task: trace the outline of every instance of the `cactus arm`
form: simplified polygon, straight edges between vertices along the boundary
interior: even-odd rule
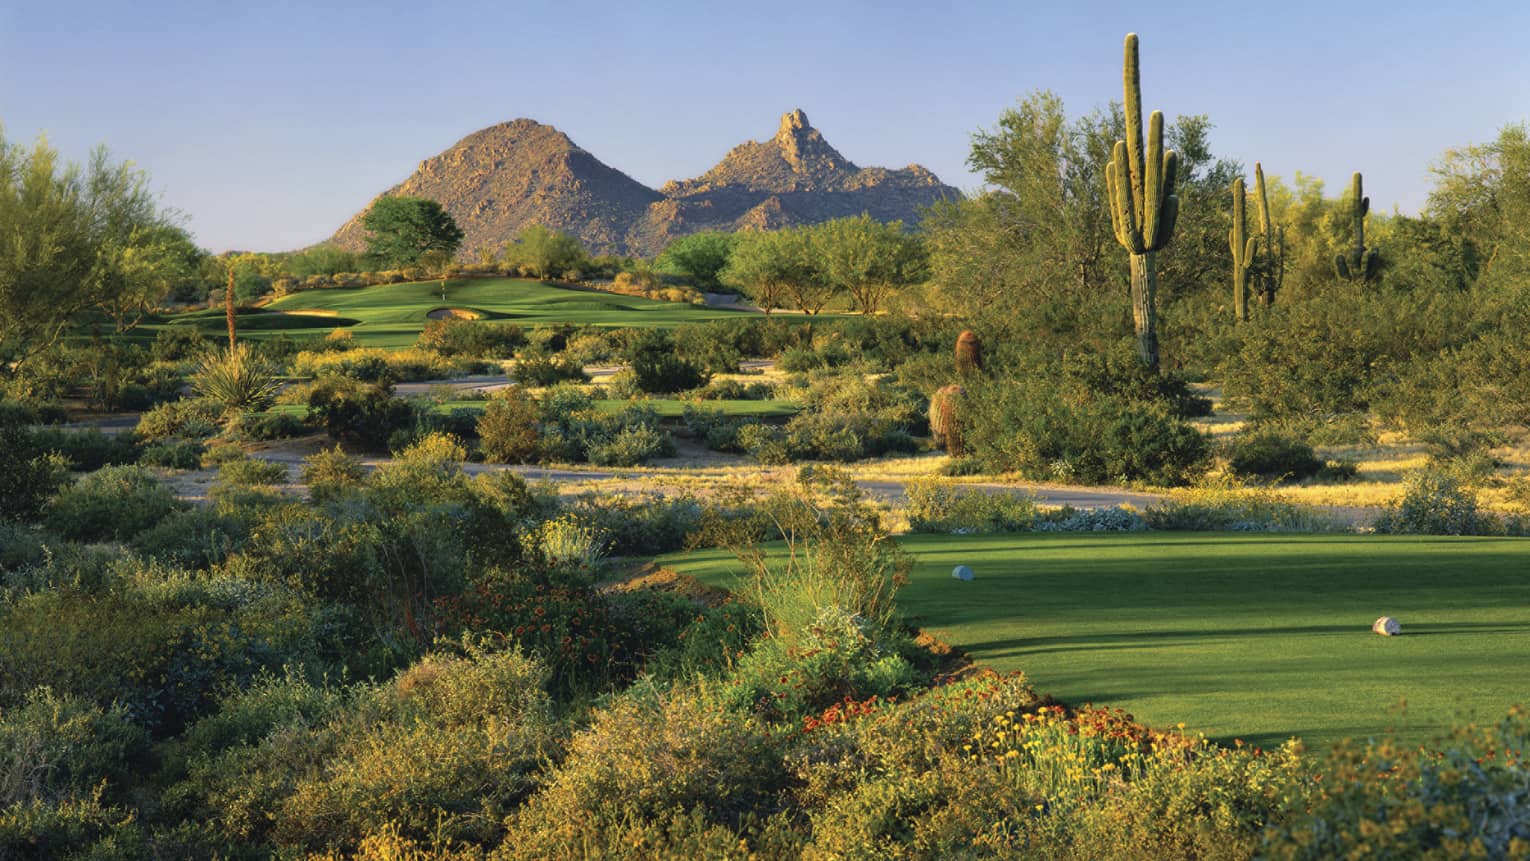
[[[1125,122],[1127,155],[1130,159],[1130,170],[1122,175],[1129,177],[1133,209],[1139,223],[1146,204],[1144,182],[1145,175],[1139,58],[1137,33],[1128,33],[1124,45],[1123,82],[1125,93]]]

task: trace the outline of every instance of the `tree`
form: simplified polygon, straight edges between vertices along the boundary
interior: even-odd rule
[[[434,249],[454,255],[465,236],[448,212],[436,201],[413,197],[384,197],[376,200],[363,218],[362,224],[367,231],[367,256],[379,267],[399,268],[416,264],[422,255]]]
[[[511,244],[506,247],[505,258],[508,264],[519,267],[542,280],[562,275],[579,267],[587,258],[587,253],[578,238],[565,232],[553,230],[539,224],[531,224],[522,229]]]
[[[791,298],[798,309],[815,315],[832,296],[832,291],[819,266],[808,229],[798,228],[740,234],[726,266],[720,276],[722,281],[745,292],[767,315],[785,299]]]
[[[832,220],[816,226],[812,231],[824,277],[836,288],[848,292],[855,306],[864,314],[876,314],[892,290],[923,281],[927,272],[927,260],[921,241],[905,233],[901,222],[881,223],[863,214],[857,217]]]
[[[681,237],[668,245],[655,261],[658,271],[687,278],[694,287],[705,291],[716,291],[721,285],[719,277],[728,264],[731,253],[738,241],[737,235],[716,231],[705,231]]]
[[[0,136],[0,289],[0,368],[12,369],[54,344],[85,312],[99,308],[112,316],[120,327],[131,328],[148,304],[160,297],[189,255],[189,242],[174,227],[174,215],[157,208],[146,175],[126,163],[112,164],[104,147],[93,152],[86,167],[61,162],[57,152],[42,140],[28,148],[11,145]]]

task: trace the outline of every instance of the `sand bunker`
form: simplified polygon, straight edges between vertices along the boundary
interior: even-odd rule
[[[452,319],[457,320],[477,320],[482,319],[484,315],[480,312],[474,310],[461,308],[438,308],[428,312],[427,317],[432,320]]]

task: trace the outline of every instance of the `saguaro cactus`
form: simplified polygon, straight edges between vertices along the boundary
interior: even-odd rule
[[[1284,228],[1273,225],[1261,163],[1256,162],[1256,201],[1258,205],[1262,240],[1260,244],[1262,253],[1259,269],[1259,295],[1261,306],[1271,306],[1283,282],[1284,266]]]
[[[1364,242],[1364,221],[1369,209],[1369,198],[1363,196],[1362,174],[1356,171],[1352,178],[1351,201],[1352,233],[1354,243],[1349,252],[1335,256],[1335,271],[1342,278],[1358,281],[1368,280],[1374,275],[1379,265],[1379,258],[1374,250],[1366,248]]]
[[[1245,184],[1242,177],[1237,177],[1232,184],[1233,206],[1233,225],[1229,233],[1229,243],[1233,260],[1234,303],[1236,319],[1241,322],[1248,320],[1248,274],[1256,259],[1258,243],[1257,236],[1249,236],[1247,226]]]
[[[1169,243],[1177,217],[1178,199],[1174,192],[1178,158],[1173,151],[1164,152],[1162,112],[1152,111],[1145,140],[1143,132],[1137,34],[1127,34],[1124,49],[1125,141],[1116,141],[1112,160],[1107,166],[1106,175],[1115,236],[1130,255],[1132,308],[1140,361],[1147,367],[1156,369],[1159,363],[1154,301],[1157,283],[1155,254]]]
[[[977,371],[981,371],[983,367],[982,343],[976,334],[970,331],[963,331],[958,338],[955,349],[955,368],[958,375],[964,375]]]

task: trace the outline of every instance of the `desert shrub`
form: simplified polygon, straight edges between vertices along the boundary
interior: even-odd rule
[[[257,415],[248,417],[241,429],[244,435],[253,440],[265,441],[295,437],[307,433],[309,429],[301,417],[287,412],[267,412]]]
[[[217,433],[223,409],[214,401],[201,398],[190,398],[161,404],[141,414],[136,430],[137,436],[147,441],[157,441],[175,438],[188,439],[204,439]]]
[[[317,502],[335,499],[351,489],[358,488],[363,482],[365,472],[361,460],[346,453],[337,445],[317,452],[306,458],[300,473],[301,482],[308,486],[310,497]]]
[[[1211,400],[1193,393],[1183,375],[1146,368],[1138,359],[1133,346],[1122,342],[1111,349],[1100,352],[1081,352],[1070,354],[1064,362],[1063,376],[1095,395],[1129,401],[1163,404],[1171,415],[1181,418],[1208,416],[1212,410]]]
[[[1490,514],[1479,511],[1476,495],[1453,477],[1437,471],[1424,470],[1409,475],[1404,484],[1404,492],[1377,520],[1375,526],[1378,532],[1397,534],[1465,535],[1490,534],[1500,530],[1501,524]]]
[[[682,421],[691,437],[714,451],[741,453],[745,451],[739,440],[739,432],[749,421],[729,416],[719,409],[701,408],[688,405],[683,410]]]
[[[437,353],[419,349],[388,350],[381,348],[354,348],[339,352],[304,351],[293,356],[292,373],[298,376],[343,376],[367,383],[412,382],[446,378],[456,374],[478,371],[486,368],[482,362],[463,357],[447,357]]]
[[[12,601],[0,633],[0,681],[4,692],[26,691],[41,685],[103,706],[119,703],[135,722],[158,734],[174,733],[186,722],[205,712],[223,688],[248,682],[260,669],[312,658],[315,647],[307,609],[289,591],[222,576],[195,575],[156,566],[128,567],[101,588],[62,587],[29,593]]]
[[[476,358],[503,359],[512,357],[516,349],[526,343],[525,333],[516,325],[446,318],[427,322],[416,342],[418,348],[445,356],[464,356]]]
[[[208,507],[198,506],[172,513],[132,538],[131,546],[145,556],[167,564],[194,570],[208,568],[220,563],[240,547],[248,534],[248,526],[241,519]]]
[[[731,600],[718,606],[693,610],[694,618],[677,633],[675,637],[656,652],[645,665],[645,671],[658,680],[684,680],[704,676],[716,677],[733,669],[759,634],[763,632],[763,618],[758,608],[746,602]]]
[[[310,391],[309,402],[309,417],[323,426],[331,438],[356,445],[370,451],[384,450],[394,433],[415,427],[417,420],[416,410],[409,402],[394,398],[391,385],[357,383],[342,377],[325,377],[321,384]]]
[[[1306,805],[1292,805],[1291,815],[1272,822],[1264,834],[1258,855],[1273,859],[1314,859],[1348,857],[1523,857],[1530,849],[1530,811],[1522,801],[1530,791],[1530,770],[1525,761],[1530,743],[1530,723],[1524,708],[1515,708],[1498,724],[1460,727],[1422,750],[1386,738],[1363,745],[1345,742],[1314,764],[1311,794]]]
[[[88,541],[111,540],[124,541],[155,524],[180,506],[172,490],[164,485],[150,471],[138,466],[105,467],[82,477],[59,493],[48,507],[46,519],[50,529],[67,538]]]
[[[1147,521],[1142,515],[1127,507],[1111,507],[1095,509],[1074,509],[1068,505],[1043,513],[1033,527],[1037,532],[1124,532],[1139,531],[1147,528]]]
[[[780,428],[757,422],[740,424],[734,433],[734,444],[753,459],[762,464],[771,465],[779,465],[791,462],[791,455],[787,445],[785,432]]]
[[[126,710],[119,706],[105,708],[73,696],[56,694],[52,689],[41,687],[25,692],[18,704],[0,710],[0,810],[18,803],[88,797],[104,782],[115,800],[123,798],[135,772],[144,767],[149,740],[144,730],[130,721]]]
[[[0,519],[31,519],[40,514],[49,500],[68,480],[68,467],[61,457],[47,455],[33,447],[31,434],[16,426],[0,426]]]
[[[1228,488],[1205,488],[1176,492],[1174,498],[1149,505],[1144,513],[1148,527],[1157,530],[1200,531],[1334,532],[1348,530],[1348,525],[1333,515],[1320,509],[1284,501],[1268,490]]]
[[[685,393],[685,399],[704,401],[713,400],[770,400],[774,395],[774,386],[768,383],[760,382],[745,383],[737,380],[715,380],[705,386]]]
[[[707,383],[710,375],[705,366],[679,354],[673,336],[663,330],[652,329],[644,331],[629,348],[627,356],[637,389],[643,393],[654,394],[676,393],[696,388]]]
[[[840,343],[836,342],[819,348],[796,346],[790,346],[781,351],[777,359],[777,367],[788,373],[804,373],[818,369],[838,367],[850,363],[854,358],[847,347]]]
[[[151,355],[155,361],[166,362],[181,362],[197,358],[206,349],[208,340],[199,328],[188,325],[170,325],[159,330],[151,347]]]
[[[79,472],[95,471],[105,466],[131,464],[138,459],[140,448],[132,434],[107,434],[95,429],[77,431],[57,429],[40,429],[32,432],[31,447],[45,453],[55,453],[61,457],[71,470]]]
[[[542,351],[528,348],[519,353],[513,371],[514,380],[524,386],[547,387],[566,382],[588,383],[589,378],[580,363],[571,357],[550,355]]]
[[[89,795],[52,802],[37,800],[17,803],[0,809],[0,857],[36,859],[40,861],[72,861],[83,858],[95,861],[131,861],[149,856],[149,848],[142,829],[131,809],[103,805],[97,795]]]
[[[587,458],[593,465],[624,467],[640,465],[651,458],[669,456],[674,453],[673,441],[668,434],[650,425],[638,424],[621,428],[608,441],[592,444],[587,450]]]
[[[1038,513],[1034,497],[1027,493],[977,490],[960,492],[955,485],[931,479],[907,482],[907,513],[912,531],[924,533],[974,533],[1027,531],[1037,524]]]
[[[575,499],[568,507],[569,514],[579,523],[594,531],[602,537],[608,554],[614,556],[649,556],[682,549],[688,540],[701,526],[705,512],[700,502],[688,494],[653,494],[607,496],[584,494]]]
[[[918,445],[905,427],[892,420],[865,413],[838,414],[814,410],[797,415],[788,422],[784,429],[784,443],[789,461],[822,460],[848,462],[892,453],[917,451]]]
[[[595,713],[590,727],[574,736],[562,764],[548,777],[546,786],[510,817],[507,845],[531,857],[574,857],[593,835],[628,822],[670,818],[674,811],[700,808],[707,822],[738,823],[750,815],[772,811],[788,778],[782,760],[780,743],[758,719],[716,706],[696,690],[680,689],[663,696],[648,687],[626,692]]]
[[[226,461],[220,465],[216,479],[222,484],[235,487],[250,487],[285,483],[288,475],[286,465],[246,456]]]
[[[193,470],[199,468],[205,448],[201,441],[193,439],[173,439],[149,444],[144,446],[138,460],[139,465],[179,470]]]
[[[535,459],[538,453],[538,410],[536,400],[521,386],[510,386],[497,393],[486,406],[476,425],[476,432],[484,459],[494,463],[526,463]]]
[[[1259,479],[1276,482],[1297,481],[1315,476],[1324,467],[1324,462],[1316,457],[1311,445],[1302,440],[1274,432],[1257,432],[1250,434],[1240,434],[1228,447],[1229,468],[1234,475],[1247,479]]]

